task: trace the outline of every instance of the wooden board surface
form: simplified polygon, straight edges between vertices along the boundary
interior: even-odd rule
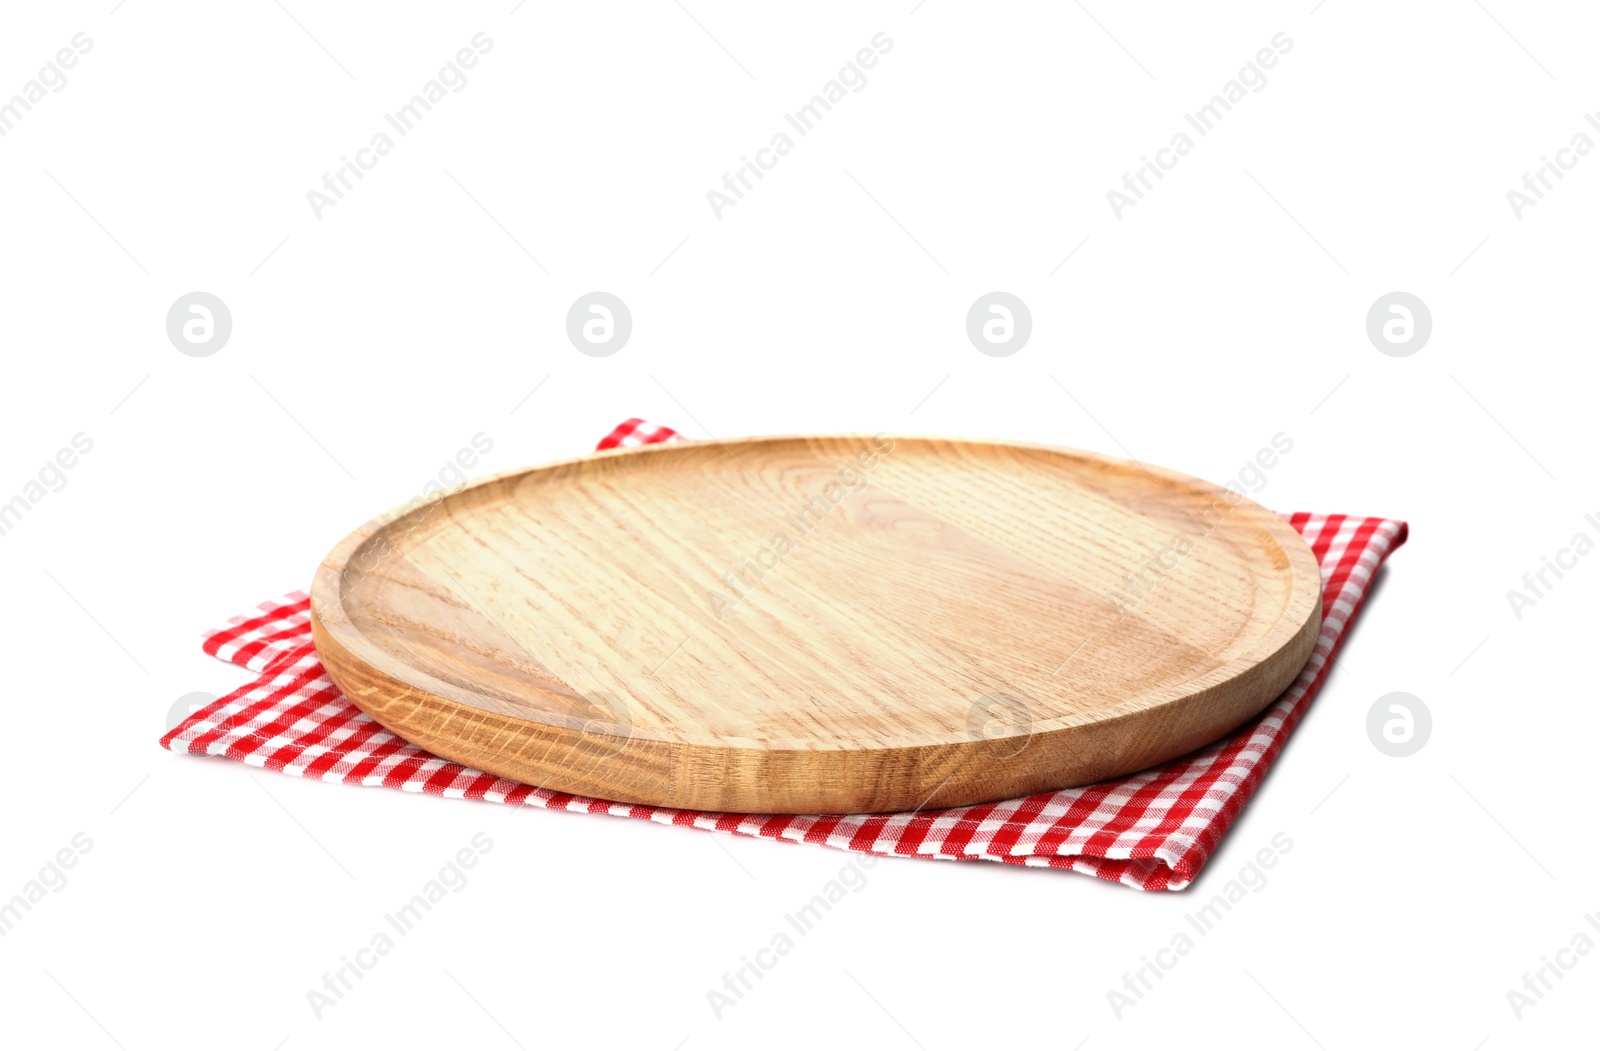
[[[1159,468],[1071,450],[998,442],[906,437],[830,436],[673,443],[625,449],[491,477],[374,519],[341,542],[322,563],[311,589],[315,643],[331,676],[350,699],[396,735],[456,762],[538,786],[619,801],[736,812],[823,813],[914,810],[1002,799],[1121,776],[1203,746],[1255,716],[1291,682],[1309,656],[1320,625],[1320,570],[1302,538],[1283,520],[1236,493]]]

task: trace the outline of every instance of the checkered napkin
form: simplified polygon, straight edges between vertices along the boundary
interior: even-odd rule
[[[312,645],[308,595],[295,591],[204,635],[204,651],[257,673],[255,681],[200,709],[160,740],[171,751],[228,758],[302,777],[561,810],[611,814],[768,839],[815,843],[874,854],[997,862],[1074,870],[1144,890],[1180,890],[1188,885],[1253,792],[1314,697],[1381,563],[1407,536],[1407,524],[1392,520],[1298,513],[1286,517],[1311,546],[1324,574],[1323,623],[1313,655],[1291,687],[1255,721],[1224,740],[1173,761],[1115,781],[988,804],[908,814],[838,815],[754,815],[701,812],[609,802],[537,788],[457,765],[396,738],[343,697],[325,672]],[[598,444],[599,450],[674,440],[677,432],[633,418]]]

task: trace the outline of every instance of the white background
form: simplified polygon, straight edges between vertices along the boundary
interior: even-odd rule
[[[1592,645],[1600,556],[1584,560],[1518,620],[1505,595],[1600,511],[1593,470],[1594,253],[1600,160],[1587,157],[1519,219],[1505,194],[1578,132],[1600,100],[1593,13],[1578,5],[1451,2],[1193,5],[739,4],[275,4],[101,0],[10,8],[0,38],[0,98],[19,89],[80,31],[93,48],[0,142],[5,385],[0,501],[15,495],[79,431],[94,447],[0,544],[8,680],[0,897],[16,893],[78,832],[93,841],[69,877],[0,941],[6,1041],[87,1047],[608,1046],[657,1049],[853,1043],[934,1050],[1023,1040],[1040,1047],[1545,1047],[1592,1042],[1600,953],[1587,956],[1519,1022],[1505,998],[1597,912]],[[1148,895],[1074,874],[916,860],[887,861],[735,1009],[716,1020],[705,995],[847,862],[848,854],[652,825],[308,782],[158,750],[168,708],[183,693],[230,691],[247,676],[199,653],[199,631],[308,581],[324,551],[362,520],[417,493],[479,431],[494,441],[484,471],[576,454],[632,414],[699,436],[846,430],[999,436],[1123,453],[1224,482],[1279,430],[1295,442],[1256,499],[1276,509],[1383,515],[1413,524],[1326,687],[1263,787],[1188,893]],[[305,995],[480,830],[495,846],[455,894],[319,1022]],[[1295,846],[1248,899],[1119,1021],[1105,995],[1280,832]],[[1293,50],[1142,202],[1116,219],[1105,194],[1281,31]],[[469,78],[319,220],[305,196],[479,31],[494,42]],[[881,31],[893,50],[743,201],[717,219],[705,195]],[[1395,689],[1417,694],[1434,714],[1433,738],[1406,760],[1381,755],[1364,731],[1371,702]],[[595,288],[627,301],[635,330],[616,356],[585,357],[565,339],[568,305]],[[964,334],[967,307],[995,288],[1029,303],[1034,332],[1014,357],[980,355]],[[198,288],[229,304],[234,332],[214,357],[181,356],[164,332],[169,305]],[[1413,357],[1380,355],[1364,332],[1369,305],[1398,288],[1431,307],[1432,339]]]

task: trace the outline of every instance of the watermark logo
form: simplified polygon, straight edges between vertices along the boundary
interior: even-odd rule
[[[1109,987],[1106,992],[1106,1000],[1116,1020],[1120,1021],[1148,995],[1152,993],[1160,981],[1199,945],[1238,905],[1265,889],[1269,882],[1269,873],[1294,846],[1293,839],[1280,831],[1247,863],[1208,900],[1183,917],[1185,925],[1175,930],[1166,943],[1152,953],[1141,956],[1138,966],[1123,973],[1121,987]]]
[[[1008,292],[994,291],[979,297],[972,305],[967,315],[966,328],[969,339],[980,352],[993,357],[1007,357],[1021,350],[1031,335],[1031,312],[1020,298]]]
[[[207,357],[221,350],[231,335],[231,313],[225,303],[216,295],[202,291],[195,291],[182,296],[171,305],[166,320],[167,334],[174,347],[182,353],[192,357]]]
[[[1551,956],[1541,956],[1541,966],[1522,975],[1522,989],[1511,988],[1506,991],[1506,998],[1517,1022],[1523,1020],[1526,1011],[1540,1004],[1581,960],[1596,948],[1596,942],[1589,932],[1580,928],[1569,938],[1569,943],[1556,950]],[[1600,914],[1585,914],[1583,920],[1591,930],[1600,936]]]
[[[494,842],[486,833],[478,832],[472,836],[469,844],[461,848],[407,901],[391,912],[384,914],[382,923],[363,945],[350,954],[341,956],[338,967],[324,973],[320,987],[313,986],[306,990],[306,1000],[316,1020],[320,1022],[328,1011],[340,1005],[347,995],[408,937],[434,908],[453,894],[459,894],[469,883],[468,871],[476,867],[483,856],[492,850]]]
[[[186,720],[208,705],[218,700],[216,695],[202,691],[184,694],[175,700],[165,716],[164,730],[169,731],[175,729]]]
[[[1596,543],[1586,531],[1580,530],[1573,535],[1568,545],[1557,550],[1553,557],[1542,554],[1540,568],[1524,573],[1521,581],[1522,589],[1512,588],[1507,590],[1507,600],[1515,619],[1519,621],[1523,618],[1525,609],[1531,608],[1546,597],[1564,577],[1565,573],[1578,567],[1579,559],[1595,549]],[[1600,535],[1600,518],[1588,513],[1583,521]]]
[[[1506,197],[1516,219],[1521,222],[1525,211],[1543,201],[1547,192],[1553,190],[1558,182],[1595,148],[1595,142],[1586,131],[1580,130],[1571,137],[1568,146],[1556,150],[1554,159],[1547,155],[1540,156],[1541,165],[1523,175],[1521,189],[1508,189]],[[1600,133],[1600,121],[1595,113],[1584,113],[1584,119],[1593,131]]]
[[[60,893],[68,884],[67,869],[75,867],[81,856],[91,852],[94,843],[84,832],[73,834],[68,844],[57,851],[38,871],[36,877],[25,882],[20,891],[7,900],[0,900],[0,937],[6,937],[18,923],[51,893]]]
[[[1175,532],[1155,552],[1145,554],[1137,565],[1122,577],[1120,584],[1107,590],[1106,596],[1120,619],[1143,603],[1155,590],[1162,580],[1219,527],[1244,499],[1246,494],[1258,495],[1269,483],[1268,473],[1294,448],[1293,439],[1281,430],[1272,436],[1270,446],[1261,446],[1253,458],[1245,462],[1235,476],[1224,485],[1226,495],[1214,499],[1211,504],[1197,515],[1191,515],[1192,533]]]
[[[204,718],[194,720],[177,739],[187,745],[204,738],[213,747],[227,747],[237,731],[248,728],[248,722],[240,716],[241,706],[237,701],[216,708]],[[168,732],[175,730],[217,700],[217,695],[202,691],[196,691],[181,696],[175,700],[165,715],[164,729]]]
[[[755,150],[753,160],[748,154],[741,156],[739,165],[724,174],[720,188],[707,189],[706,198],[716,219],[720,221],[725,211],[736,206],[795,147],[797,140],[810,134],[836,106],[851,94],[861,92],[869,82],[865,71],[875,67],[882,56],[892,50],[895,42],[884,33],[878,32],[870,40],[871,47],[863,47],[808,101],[793,112],[784,114],[785,127],[774,132],[766,145]]]
[[[580,728],[590,746],[585,750],[603,758],[621,754],[632,740],[634,729],[631,711],[626,704],[613,694],[605,691],[594,691],[583,695],[583,699],[589,707],[590,715]]]
[[[777,570],[785,557],[796,549],[831,513],[847,496],[863,491],[868,485],[867,473],[876,467],[894,448],[894,441],[880,433],[874,437],[873,445],[859,450],[854,458],[836,471],[831,480],[803,506],[782,516],[783,528],[776,531],[770,541],[752,556],[746,556],[732,569],[722,575],[721,582],[727,591],[707,589],[706,602],[712,613],[721,620],[727,610],[735,606],[765,578],[768,572]]]
[[[1005,691],[987,693],[975,700],[969,708],[966,721],[967,733],[972,740],[996,742],[996,749],[991,758],[1000,759],[1011,758],[1021,753],[1032,740],[1034,720],[1031,706],[1021,696]]]
[[[313,187],[306,192],[306,198],[315,218],[320,221],[325,211],[341,203],[358,182],[395,148],[398,138],[407,137],[448,95],[461,92],[469,82],[466,70],[474,68],[493,48],[495,42],[482,32],[478,32],[446,62],[422,88],[394,111],[382,115],[388,130],[380,129],[371,135],[367,144],[355,150],[353,159],[347,154],[341,156],[339,165],[324,174],[320,188]]]
[[[1431,712],[1417,696],[1402,692],[1393,692],[1380,697],[1369,710],[1366,723],[1368,736],[1374,746],[1388,756],[1402,758],[1416,754],[1424,747],[1431,735]]]
[[[461,447],[453,458],[445,462],[437,474],[422,486],[420,493],[403,505],[397,513],[400,517],[390,528],[379,534],[350,560],[348,572],[352,581],[368,574],[394,551],[397,543],[430,523],[445,499],[468,486],[469,478],[465,472],[471,469],[494,448],[494,440],[481,431],[473,435],[470,441],[471,448]],[[460,580],[446,570],[444,583],[476,608],[479,604],[470,594],[462,592]]]
[[[1370,307],[1366,320],[1368,338],[1380,352],[1392,357],[1407,357],[1421,350],[1431,335],[1431,312],[1420,298],[1408,292],[1396,291],[1380,297]]]
[[[780,961],[796,949],[801,939],[809,935],[834,907],[867,887],[867,871],[877,864],[878,858],[870,854],[862,854],[853,857],[807,901],[783,917],[784,923],[752,954],[741,956],[738,966],[723,974],[721,986],[707,988],[706,999],[715,1019],[720,1022],[753,991],[758,983],[777,967]]]
[[[1239,69],[1235,77],[1224,84],[1221,90],[1193,112],[1182,115],[1189,130],[1179,130],[1171,136],[1167,145],[1153,151],[1155,156],[1142,155],[1138,166],[1122,175],[1121,188],[1108,189],[1105,196],[1118,222],[1127,210],[1133,208],[1195,148],[1197,141],[1190,132],[1202,139],[1211,133],[1235,107],[1251,94],[1258,93],[1268,85],[1267,71],[1275,67],[1281,58],[1292,50],[1295,42],[1281,31],[1269,40],[1270,47],[1261,47],[1252,59]]]
[[[86,455],[94,448],[94,441],[84,432],[77,432],[70,440],[70,447],[61,447],[54,457],[45,462],[34,477],[25,482],[19,493],[7,499],[0,495],[0,536],[9,535],[29,512],[50,494],[59,492],[67,486],[69,480],[67,472],[77,465],[81,456]]]
[[[579,297],[570,307],[566,320],[566,331],[573,346],[581,352],[592,357],[607,357],[620,351],[630,338],[632,327],[631,313],[625,303],[616,295],[603,291],[593,291]]]
[[[67,86],[68,78],[64,71],[74,68],[78,63],[79,57],[86,54],[93,48],[94,41],[82,32],[78,32],[70,40],[71,47],[62,47],[19,91],[8,99],[0,96],[0,137],[4,137],[13,130],[35,106],[47,97],[47,93],[58,93]]]

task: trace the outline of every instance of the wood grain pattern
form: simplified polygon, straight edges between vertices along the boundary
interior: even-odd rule
[[[1120,776],[1206,745],[1256,715],[1291,682],[1309,655],[1320,625],[1320,572],[1311,551],[1288,523],[1235,493],[1173,472],[1095,454],[1017,443],[911,437],[828,436],[675,443],[620,450],[498,475],[374,519],[341,542],[322,563],[311,588],[314,639],[329,674],[350,699],[396,735],[454,761],[534,785],[618,801],[735,812],[827,813],[910,810],[995,800]]]

